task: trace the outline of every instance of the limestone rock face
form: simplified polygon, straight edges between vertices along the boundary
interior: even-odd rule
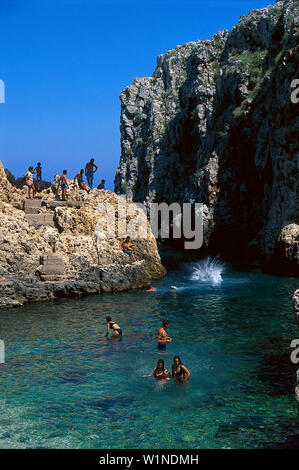
[[[0,307],[15,306],[28,301],[50,299],[54,297],[71,296],[109,291],[119,291],[146,286],[151,280],[163,277],[165,272],[158,253],[156,241],[151,232],[145,215],[140,219],[146,238],[136,236],[132,241],[137,262],[133,263],[128,255],[120,251],[120,239],[117,230],[118,205],[136,207],[113,192],[94,189],[88,194],[82,191],[71,182],[68,194],[68,203],[57,201],[57,191],[50,189],[45,190],[38,194],[40,199],[25,205],[32,212],[28,215],[22,210],[27,189],[19,190],[9,184],[1,163],[0,166]],[[40,217],[43,221],[50,217],[52,223],[47,225],[36,225],[32,219]],[[106,232],[110,216],[115,222],[115,234]]]
[[[193,42],[180,46],[158,57],[156,69],[152,77],[137,79],[121,93],[121,157],[115,180],[115,191],[119,194],[126,194],[138,202],[202,202],[205,206],[208,220],[205,244],[212,249],[241,258],[256,258],[258,262],[289,273],[298,273],[298,197],[296,192],[298,169],[298,104],[291,102],[292,81],[298,79],[299,45],[298,0],[285,0],[260,10],[253,10],[247,15],[242,16],[232,31],[221,31],[210,40]]]

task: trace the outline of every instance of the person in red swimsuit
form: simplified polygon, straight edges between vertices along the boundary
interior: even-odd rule
[[[164,360],[160,359],[157,364],[152,374],[144,375],[144,377],[149,376],[153,376],[158,379],[163,380],[170,380],[171,378],[170,372],[165,368],[164,364]]]

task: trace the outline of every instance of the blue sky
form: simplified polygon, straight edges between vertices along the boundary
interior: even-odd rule
[[[51,0],[0,0],[0,79],[4,80],[6,88],[6,104],[0,104],[0,158],[5,166],[11,170],[15,176],[23,175],[29,165],[42,161],[44,179],[52,180],[54,175],[66,168],[71,179],[92,155],[100,167],[95,180],[97,184],[101,178],[106,179],[108,189],[113,189],[113,182],[120,155],[120,141],[119,122],[120,110],[119,93],[137,77],[151,76],[156,66],[156,56],[180,44],[201,39],[209,39],[219,30],[233,28],[240,15],[248,13],[252,8],[261,8],[271,4],[270,0],[235,1],[167,0]]]

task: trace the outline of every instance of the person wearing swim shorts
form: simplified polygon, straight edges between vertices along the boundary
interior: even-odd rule
[[[79,173],[76,174],[74,178],[74,182],[75,182],[77,178],[78,183],[79,187],[79,188],[88,192],[90,191],[90,189],[86,184],[83,179],[84,171],[82,168]]]
[[[89,187],[92,189],[93,182],[93,178],[94,174],[98,169],[98,167],[94,164],[94,160],[92,157],[89,162],[86,164],[85,169],[85,173]]]
[[[122,336],[122,330],[118,324],[112,320],[110,316],[108,316],[106,317],[107,327],[107,331],[106,336],[108,336],[109,335],[112,330],[113,332],[113,336],[115,337]]]
[[[63,170],[63,172],[61,176],[60,177],[61,186],[62,192],[62,200],[65,201],[66,201],[66,193],[68,186],[67,180],[66,178],[67,170]]]
[[[36,173],[32,166],[31,165],[28,169],[28,172],[23,176],[26,178],[26,182],[28,187],[28,198],[31,199],[31,190],[34,198],[35,196],[35,188],[33,178],[33,174],[35,174]]]
[[[173,360],[174,361],[172,367],[172,375],[174,378],[175,376],[177,380],[182,381],[187,381],[189,378],[191,374],[190,373],[186,366],[183,365],[179,356],[175,356]]]
[[[120,247],[124,253],[128,254],[134,263],[135,261],[136,263],[136,259],[133,252],[132,247],[133,246],[135,246],[131,243],[130,242],[130,236],[127,236],[126,239],[125,239],[121,242]]]
[[[158,350],[162,351],[166,351],[166,344],[172,342],[172,338],[168,336],[166,331],[170,324],[168,320],[164,320],[163,322],[163,326],[158,330]]]
[[[37,187],[37,191],[40,191],[40,184],[42,180],[42,169],[41,164],[42,163],[38,162],[36,167],[34,171],[36,172]]]

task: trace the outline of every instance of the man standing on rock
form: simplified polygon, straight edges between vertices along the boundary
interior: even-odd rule
[[[38,162],[36,167],[34,171],[36,172],[37,187],[37,191],[40,192],[40,186],[42,179],[42,169],[41,164],[42,163]]]
[[[92,158],[86,165],[85,170],[85,174],[87,179],[88,185],[92,190],[93,179],[94,171],[95,173],[98,169],[98,168],[94,163],[94,159]]]
[[[65,201],[66,201],[66,193],[68,186],[67,180],[66,178],[67,170],[63,170],[63,172],[61,176],[60,175],[60,180],[62,192],[62,200]]]

